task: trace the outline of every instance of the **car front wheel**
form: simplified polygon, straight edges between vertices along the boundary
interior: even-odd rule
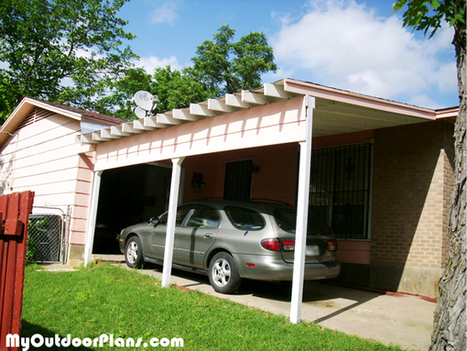
[[[128,240],[125,247],[125,260],[127,265],[132,268],[137,267],[142,267],[144,262],[143,259],[143,254],[140,239],[136,236],[134,236],[129,239]]]
[[[215,291],[226,294],[235,292],[239,287],[241,283],[241,278],[233,258],[231,255],[225,252],[220,252],[215,255],[212,259],[209,266],[209,280],[211,285]]]

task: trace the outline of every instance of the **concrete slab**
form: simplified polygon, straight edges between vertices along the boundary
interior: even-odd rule
[[[433,316],[436,304],[414,296],[403,295],[399,296],[388,295],[348,288],[318,281],[305,283],[304,289],[302,311],[302,320],[318,323],[324,327],[341,331],[345,333],[379,341],[386,345],[395,344],[411,350],[427,350],[430,344]],[[235,294],[227,295],[216,293],[209,284],[208,277],[173,269],[171,283],[184,288],[195,289],[210,295],[274,313],[289,316],[290,309],[291,285],[270,282],[248,281],[243,282],[239,291]],[[139,271],[143,274],[150,275],[160,280],[162,276],[162,266],[153,265]],[[114,256],[97,256],[93,257],[105,261],[110,261],[125,267],[123,255]]]

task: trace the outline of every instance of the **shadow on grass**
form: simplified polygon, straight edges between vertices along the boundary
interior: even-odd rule
[[[47,338],[49,343],[53,339],[53,346],[49,347],[46,346],[44,341],[42,346],[40,347],[35,347],[29,344],[29,350],[46,350],[50,351],[53,350],[57,350],[72,349],[78,351],[86,351],[95,350],[95,349],[83,346],[75,347],[70,344],[67,346],[67,340],[65,340],[63,345],[57,346],[55,339],[57,334],[48,329],[38,325],[30,323],[25,320],[22,321],[21,336],[23,338],[28,337],[30,338],[35,335],[39,335],[44,338],[38,336],[28,340],[39,343],[41,343],[41,339],[45,340]],[[61,343],[67,337],[59,334],[59,342]],[[24,344],[21,344],[20,350],[26,349]],[[74,337],[72,336],[68,339],[73,339]]]

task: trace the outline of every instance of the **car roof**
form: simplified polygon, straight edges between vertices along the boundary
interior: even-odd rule
[[[184,205],[193,204],[200,204],[209,205],[217,208],[218,209],[222,209],[226,206],[240,206],[248,208],[253,209],[260,212],[269,212],[270,210],[278,207],[283,208],[287,207],[292,209],[293,207],[284,202],[274,200],[260,199],[253,199],[249,201],[226,200],[217,198],[205,198],[207,199],[192,200]]]

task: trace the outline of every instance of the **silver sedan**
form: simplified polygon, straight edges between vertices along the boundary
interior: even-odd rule
[[[239,287],[243,278],[260,280],[281,281],[292,281],[295,233],[296,209],[287,205],[273,202],[243,202],[219,200],[201,200],[180,206],[177,212],[173,259],[173,267],[209,275],[210,283],[216,292],[227,293],[235,292]],[[164,250],[167,227],[167,212],[158,217],[153,217],[147,222],[133,225],[122,230],[118,237],[120,249],[125,255],[126,262],[129,267],[140,267],[146,262],[162,264],[164,256]],[[337,242],[331,230],[320,220],[310,212],[308,223],[304,280],[336,278],[340,272],[340,263],[336,261]]]

